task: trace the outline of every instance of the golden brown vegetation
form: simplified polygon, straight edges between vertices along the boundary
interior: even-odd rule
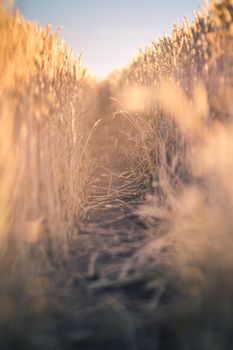
[[[50,33],[50,27],[39,28],[36,24],[23,20],[18,12],[14,13],[6,11],[1,0],[0,5],[0,132],[0,274],[1,283],[0,290],[1,323],[0,332],[1,346],[27,348],[35,317],[43,306],[42,288],[49,286],[45,278],[38,278],[36,271],[44,273],[49,261],[47,251],[55,253],[66,251],[69,234],[74,231],[74,225],[78,217],[85,198],[84,194],[89,175],[90,165],[88,154],[89,124],[87,120],[88,102],[88,95],[93,83],[85,69],[81,67],[80,60],[74,58],[72,52],[63,41],[57,38],[58,33]],[[30,250],[36,245],[37,254]]]
[[[230,331],[233,308],[231,298],[233,261],[231,251],[233,245],[232,232],[233,189],[231,185],[233,141],[232,109],[233,87],[233,0],[213,0],[209,6],[197,13],[194,22],[190,25],[186,19],[181,27],[174,26],[172,36],[165,36],[140,53],[129,66],[111,77],[92,94],[91,89],[92,82],[71,52],[57,37],[57,33],[51,35],[48,27],[43,29],[22,19],[19,14],[8,14],[0,4],[0,72],[1,76],[0,93],[0,252],[2,260],[1,279],[12,288],[19,287],[22,280],[19,271],[25,276],[25,266],[18,267],[15,252],[25,253],[25,247],[44,238],[57,247],[65,245],[67,236],[71,232],[85,198],[84,194],[89,173],[90,165],[87,146],[98,141],[103,152],[107,146],[103,137],[107,137],[112,148],[119,149],[118,156],[124,156],[124,161],[130,162],[135,179],[152,192],[141,211],[141,215],[168,223],[168,232],[158,239],[157,234],[161,232],[159,224],[154,233],[155,239],[131,260],[137,268],[149,257],[160,259],[159,264],[165,266],[181,278],[184,290],[196,308],[190,311],[185,303],[181,306],[181,322],[199,323],[204,335],[197,340],[192,330],[188,335],[193,339],[194,349],[199,348],[227,348],[226,340],[213,334],[213,329],[218,328],[224,334]],[[1,296],[4,318],[10,321],[17,305],[2,282]],[[107,118],[114,116],[112,123],[106,122],[92,140],[93,132],[101,113]],[[9,283],[8,267],[16,269],[20,279],[13,278]],[[182,335],[183,349],[188,348],[191,340]],[[89,101],[94,95],[98,100],[90,112]],[[216,300],[221,300],[219,308],[215,308]],[[109,95],[114,96],[109,107]],[[93,150],[94,157],[98,160],[99,155]],[[42,279],[37,278],[38,285],[43,284]],[[32,313],[37,312],[33,301]],[[213,310],[217,315],[213,314],[214,327],[211,318]],[[106,152],[109,157],[117,153]],[[123,273],[129,273],[126,266]]]
[[[84,185],[87,179],[87,172],[88,164],[84,147],[88,136],[85,112],[87,91],[90,87],[91,82],[85,71],[80,65],[80,61],[74,58],[71,51],[62,40],[58,40],[57,33],[50,34],[49,24],[46,28],[40,28],[35,24],[23,20],[18,12],[14,14],[7,13],[1,3],[0,8],[0,72],[1,76],[0,97],[0,120],[1,124],[0,151],[1,170],[0,175],[0,235],[1,253],[9,240],[17,240],[24,243],[37,240],[39,231],[47,232],[51,237],[55,234],[57,242],[62,235],[62,241],[79,214],[78,212],[84,198]]]
[[[232,66],[233,60],[233,1],[229,0],[211,1],[209,6],[197,13],[194,22],[190,25],[186,19],[181,27],[174,26],[172,36],[166,36],[141,52],[113,83],[121,108],[118,113],[126,117],[137,131],[134,135],[134,147],[138,150],[132,153],[140,176],[151,179],[154,194],[148,197],[147,205],[141,210],[141,214],[167,222],[169,228],[166,235],[158,240],[159,227],[153,232],[156,236],[155,241],[139,253],[139,261],[155,257],[156,261],[168,265],[182,277],[185,288],[190,297],[189,304],[182,305],[179,311],[181,318],[191,326],[183,337],[181,348],[208,348],[207,343],[212,349],[228,348],[233,306],[230,295],[233,289],[232,279],[233,263],[231,248],[233,244],[233,225],[232,218],[233,204],[232,177],[233,163],[232,152],[233,126],[232,122],[233,76]],[[180,328],[177,321],[175,333]],[[218,329],[217,335],[214,329]]]
[[[168,173],[172,161],[178,163],[185,153],[187,138],[183,138],[182,134],[190,123],[190,128],[199,127],[197,119],[199,114],[205,114],[209,122],[214,119],[223,120],[230,119],[231,114],[232,82],[232,39],[233,35],[232,14],[232,1],[212,1],[210,6],[196,13],[195,21],[190,25],[186,18],[180,29],[174,24],[172,35],[163,37],[158,42],[154,42],[134,59],[131,64],[113,79],[113,85],[116,89],[115,93],[128,117],[140,134],[136,142],[140,148],[142,155],[154,176],[163,166]],[[173,90],[174,104],[166,113],[167,106],[166,97],[169,93],[165,87],[162,100],[158,101],[158,88],[167,83],[180,86],[175,97]],[[188,97],[192,103],[184,110],[179,106]],[[179,128],[181,132],[177,130],[173,109],[179,113]]]

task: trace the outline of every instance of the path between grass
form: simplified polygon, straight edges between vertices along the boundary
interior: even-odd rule
[[[52,320],[48,324],[56,324],[55,333],[51,338],[51,349],[82,349],[86,350],[125,349],[156,349],[157,344],[162,349],[169,343],[168,331],[163,326],[167,322],[158,317],[158,305],[167,305],[167,301],[173,293],[172,286],[165,285],[164,278],[160,270],[155,268],[154,260],[143,258],[141,251],[153,238],[148,224],[137,213],[145,195],[144,190],[139,190],[139,186],[135,181],[132,173],[116,151],[106,142],[105,149],[101,149],[101,153],[106,155],[95,170],[83,221],[78,226],[78,237],[70,247],[68,257],[62,265],[58,268],[55,289],[57,295],[53,294],[50,307]]]

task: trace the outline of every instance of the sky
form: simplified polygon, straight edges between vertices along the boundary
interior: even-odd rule
[[[79,55],[83,50],[83,64],[89,67],[94,74],[99,78],[103,78],[113,70],[120,66],[128,64],[131,58],[136,55],[139,49],[149,45],[151,41],[157,39],[164,34],[168,34],[171,32],[173,23],[180,23],[184,16],[188,16],[189,20],[193,18],[192,13],[202,4],[202,0],[15,0],[15,6],[19,8],[23,16],[27,19],[37,22],[41,26],[45,26],[49,21],[52,25],[53,31],[62,26],[60,37],[63,37],[69,46],[73,48],[75,55]]]

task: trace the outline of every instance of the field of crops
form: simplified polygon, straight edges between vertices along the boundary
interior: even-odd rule
[[[49,26],[43,29],[22,19],[19,13],[12,14],[7,12],[0,3],[0,72],[1,76],[0,91],[0,247],[1,273],[1,325],[8,319],[12,324],[19,321],[19,329],[25,326],[18,320],[21,307],[26,312],[27,305],[18,303],[19,294],[26,292],[33,273],[49,263],[46,250],[51,249],[55,252],[65,254],[67,243],[84,202],[84,194],[90,170],[90,162],[88,158],[86,146],[89,133],[87,118],[88,92],[92,87],[93,80],[81,66],[79,60],[74,58],[71,51],[64,42],[57,39],[57,33],[50,33]],[[40,257],[34,258],[31,250],[35,245],[40,246]],[[1,338],[5,336],[6,330],[1,328]]]
[[[1,28],[0,66],[1,74],[1,170],[1,245],[5,245],[9,233],[20,240],[31,241],[36,239],[36,228],[43,226],[50,232],[56,233],[56,240],[61,233],[64,240],[64,232],[69,230],[83,200],[83,191],[88,166],[82,153],[88,134],[85,111],[87,102],[87,93],[91,86],[91,80],[81,66],[79,61],[74,59],[70,50],[66,47],[65,43],[57,39],[57,33],[51,34],[49,27],[41,29],[34,24],[22,20],[19,14],[12,15],[6,14],[1,4]]]
[[[231,251],[233,244],[232,227],[233,195],[231,178],[233,169],[232,149],[233,131],[232,125],[233,71],[233,1],[212,1],[210,5],[197,14],[195,21],[190,25],[186,19],[180,28],[173,26],[172,35],[154,43],[139,54],[119,76],[113,76],[113,84],[120,103],[119,114],[127,118],[136,132],[134,136],[134,156],[138,175],[145,182],[150,177],[149,187],[152,194],[140,210],[141,215],[159,220],[160,224],[153,229],[155,238],[139,253],[134,265],[146,264],[153,258],[176,272],[176,278],[181,278],[185,294],[191,296],[187,303],[181,306],[174,321],[173,331],[182,336],[182,349],[227,349],[232,347],[231,329],[233,305],[231,299],[233,288],[232,272],[233,262]],[[188,325],[187,332],[180,331],[178,318]],[[158,232],[162,231],[165,221],[168,225],[165,236],[158,238]]]
[[[96,81],[57,34],[22,19],[20,14],[6,9],[0,0],[0,265],[0,348],[4,350],[17,349],[140,349],[157,350],[180,349],[227,350],[233,347],[232,312],[233,274],[233,187],[232,183],[233,163],[233,0],[213,0],[195,15],[195,20],[191,23],[185,18],[180,28],[174,25],[171,35],[163,37],[140,52],[129,65],[115,71],[103,82]]]

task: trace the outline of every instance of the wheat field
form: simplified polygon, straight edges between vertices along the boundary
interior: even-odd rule
[[[192,24],[185,18],[181,26],[174,25],[171,33],[152,43],[138,54],[128,65],[114,72],[104,81],[99,82],[81,63],[81,57],[75,58],[72,51],[49,26],[42,28],[22,18],[19,12],[9,9],[0,1],[0,281],[0,348],[4,350],[15,349],[146,349],[150,350],[199,349],[227,350],[233,347],[232,327],[233,259],[233,188],[232,184],[233,154],[233,0],[213,0],[196,13]]]

